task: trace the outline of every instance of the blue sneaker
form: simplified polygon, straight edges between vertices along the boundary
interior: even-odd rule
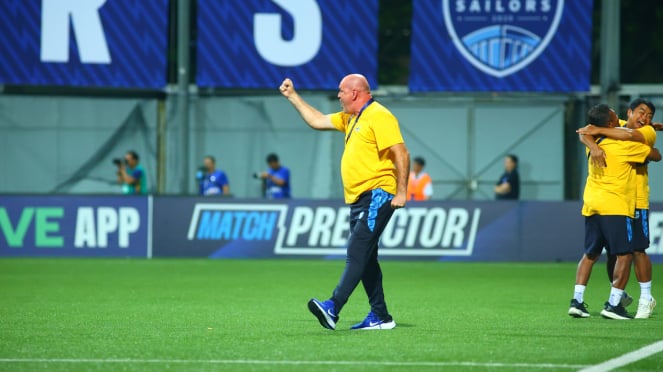
[[[568,313],[571,316],[577,318],[586,318],[590,317],[590,313],[588,312],[586,308],[587,304],[578,302],[576,299],[572,299],[570,303],[570,307]]]
[[[311,299],[308,303],[308,307],[312,314],[316,316],[320,323],[323,327],[331,330],[335,330],[337,322],[339,318],[336,314],[335,306],[332,300],[329,300],[322,302],[316,299]]]
[[[624,307],[619,304],[617,306],[613,306],[606,302],[603,309],[600,314],[606,319],[623,320],[629,320],[634,318],[628,313]]]
[[[396,324],[392,317],[390,316],[386,319],[382,320],[378,318],[376,314],[371,311],[364,320],[360,323],[353,325],[350,329],[357,330],[376,330],[391,329],[395,328]]]
[[[620,305],[623,307],[627,307],[632,304],[633,300],[633,299],[625,290],[620,301]]]

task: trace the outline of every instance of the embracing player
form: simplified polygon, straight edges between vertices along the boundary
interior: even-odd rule
[[[574,293],[568,313],[572,316],[585,318],[590,316],[584,304],[584,292],[594,264],[600,256],[604,247],[609,247],[611,253],[617,256],[610,295],[601,312],[602,316],[612,319],[632,319],[620,302],[630,274],[630,268],[633,258],[633,249],[631,235],[634,214],[636,206],[636,178],[634,164],[649,160],[660,160],[660,154],[657,150],[638,142],[616,140],[602,137],[597,142],[605,154],[605,166],[601,167],[589,159],[588,166],[588,174],[584,192],[582,213],[585,218],[585,251],[578,265]],[[604,103],[593,107],[588,113],[589,121],[601,127],[615,127],[619,125],[619,120],[615,112]]]
[[[648,167],[647,163],[635,164],[636,172],[636,209],[634,217],[631,243],[634,251],[634,264],[636,276],[641,290],[636,319],[645,319],[650,317],[656,303],[651,293],[652,271],[651,261],[645,250],[650,246],[649,231],[649,196]],[[593,162],[601,166],[605,166],[605,153],[596,143],[584,136],[591,136],[595,138],[605,137],[614,139],[639,142],[654,147],[656,139],[656,132],[652,124],[652,119],[655,112],[655,107],[652,102],[639,98],[630,103],[627,113],[627,120],[619,120],[620,128],[607,128],[590,125],[578,130],[584,143],[588,146]],[[609,279],[612,283],[616,257],[608,250],[608,259],[607,268]],[[633,300],[625,293],[620,304],[627,306]]]

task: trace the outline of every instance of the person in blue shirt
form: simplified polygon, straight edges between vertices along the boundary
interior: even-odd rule
[[[140,194],[147,194],[148,192],[145,169],[139,163],[139,156],[135,151],[131,150],[126,153],[123,161],[118,159],[114,160],[114,163],[117,167],[117,180],[122,186],[122,190],[123,194],[133,195]]]
[[[198,172],[196,177],[199,182],[199,194],[205,196],[228,196],[230,192],[228,179],[225,173],[221,170],[216,169],[215,157],[209,155],[204,158],[203,165]]]
[[[520,182],[518,170],[518,157],[512,153],[505,156],[504,163],[505,170],[494,188],[495,196],[496,200],[518,200],[520,195]]]
[[[264,180],[264,194],[267,199],[283,199],[290,198],[290,173],[289,169],[281,165],[278,156],[272,153],[268,155],[266,159],[269,169],[265,172],[258,175],[258,177]]]

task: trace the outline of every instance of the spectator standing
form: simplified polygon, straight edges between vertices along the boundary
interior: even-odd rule
[[[518,156],[511,154],[505,155],[504,164],[505,170],[494,188],[495,196],[497,200],[519,200],[519,195],[520,183],[518,169]]]
[[[421,157],[415,157],[412,166],[412,172],[410,172],[409,178],[407,196],[408,194],[408,200],[420,201],[429,200],[433,194],[433,190],[431,177],[425,172],[422,171],[425,166],[425,159]]]
[[[208,155],[204,158],[203,165],[198,176],[197,177],[199,181],[199,191],[200,195],[207,196],[222,195],[226,196],[230,194],[228,178],[225,173],[221,170],[216,169],[216,162],[213,156]]]

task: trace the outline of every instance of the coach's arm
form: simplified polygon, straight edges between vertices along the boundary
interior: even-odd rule
[[[410,157],[409,152],[404,143],[400,143],[394,145],[389,148],[389,156],[396,168],[396,174],[397,192],[391,202],[391,206],[395,209],[404,207],[407,199],[407,191],[410,169]]]
[[[336,130],[332,123],[330,116],[322,113],[309,104],[298,94],[294,88],[293,82],[287,77],[282,83],[279,89],[282,95],[288,99],[288,100],[298,112],[304,121],[312,128],[318,130]]]

